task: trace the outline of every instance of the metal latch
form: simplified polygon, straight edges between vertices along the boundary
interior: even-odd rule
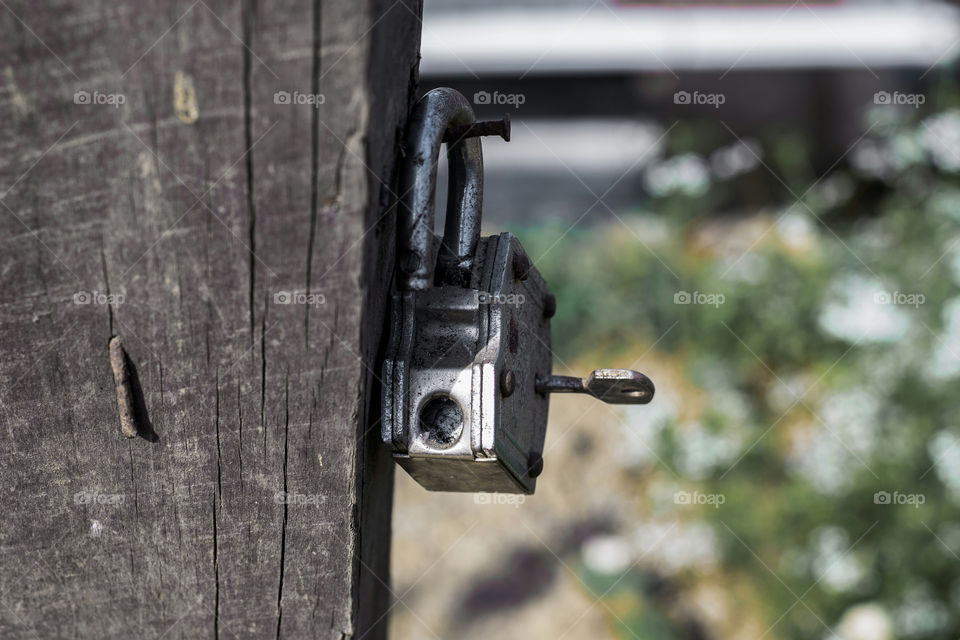
[[[509,140],[509,121],[478,124],[467,98],[447,87],[432,90],[417,102],[407,124],[401,170],[396,275],[393,283],[389,343],[382,369],[382,440],[392,447],[394,459],[427,490],[533,493],[542,464],[550,392],[586,393],[609,403],[645,404],[653,398],[655,385],[644,375],[631,370],[600,369],[585,379],[552,375],[550,319],[556,311],[556,300],[516,238],[509,233],[480,238],[483,174],[480,136],[496,133]],[[449,182],[443,239],[433,233],[437,160],[442,143],[447,145]]]

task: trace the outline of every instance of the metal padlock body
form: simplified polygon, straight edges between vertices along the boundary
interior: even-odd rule
[[[394,459],[426,489],[442,491],[533,493],[543,464],[542,458],[550,393],[583,393],[612,404],[647,404],[656,392],[652,380],[631,369],[596,369],[587,378],[551,375],[550,319],[557,303],[515,237],[507,233],[480,238],[484,161],[479,136],[495,134],[509,141],[509,117],[500,122],[477,123],[469,100],[451,88],[437,88],[424,95],[413,107],[405,128],[399,177],[396,269],[394,274],[388,349],[382,367],[382,440],[392,448]],[[448,178],[446,217],[442,240],[434,235],[435,199],[438,158],[442,145],[447,144]]]
[[[531,265],[522,281],[514,271],[515,255],[524,252],[517,238],[507,233],[480,239],[471,273],[469,287],[439,286],[422,291],[395,291],[393,301],[391,337],[383,367],[383,406],[382,439],[393,448],[395,460],[426,489],[444,491],[534,493],[538,468],[531,473],[531,461],[541,460],[547,423],[548,395],[536,393],[536,376],[550,375],[552,359],[550,323],[543,310],[549,291],[539,272]],[[431,430],[431,419],[422,420],[425,411],[432,416],[440,405],[450,429]],[[514,373],[511,387],[502,382],[505,370]],[[456,426],[456,408],[462,416],[462,425]]]

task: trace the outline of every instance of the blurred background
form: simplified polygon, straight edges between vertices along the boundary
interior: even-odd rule
[[[957,638],[960,634],[960,144],[960,11],[948,2],[670,2],[425,0],[420,90],[451,85],[472,100],[480,118],[512,117],[513,141],[485,138],[484,234],[509,230],[518,235],[559,301],[553,324],[556,372],[583,375],[600,366],[640,369],[655,381],[658,393],[650,406],[617,408],[574,396],[554,396],[537,495],[479,500],[471,494],[428,493],[398,468],[394,511],[392,636],[397,638],[790,639],[868,640]]]

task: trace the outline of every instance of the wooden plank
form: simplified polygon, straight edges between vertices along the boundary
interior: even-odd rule
[[[10,0],[0,11],[0,115],[6,124],[0,146],[0,437],[3,519],[0,528],[0,638],[114,637],[384,637],[393,464],[378,440],[379,405],[375,363],[381,343],[394,222],[389,210],[399,135],[415,86],[420,22],[417,0],[280,2],[68,0],[45,3]],[[123,437],[107,342],[119,336],[135,375],[137,438]]]

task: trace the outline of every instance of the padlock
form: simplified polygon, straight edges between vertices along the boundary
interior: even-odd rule
[[[496,133],[509,140],[509,118],[500,123],[476,123],[473,111],[465,97],[449,88],[431,90],[415,106],[406,128],[398,210],[397,267],[392,290],[389,341],[382,369],[382,440],[392,448],[394,459],[427,490],[533,494],[542,466],[550,392],[585,392],[607,402],[645,404],[653,398],[654,384],[636,371],[613,369],[597,370],[587,379],[552,375],[550,319],[556,311],[556,300],[516,238],[509,233],[480,238],[483,179],[481,136]],[[448,200],[442,241],[433,234],[437,161],[442,143],[446,142],[448,158]]]

